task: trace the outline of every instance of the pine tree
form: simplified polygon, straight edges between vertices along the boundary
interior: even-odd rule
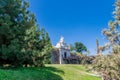
[[[29,7],[29,3],[24,0],[0,0],[0,58],[1,62],[0,63],[1,65],[5,64],[9,64],[11,66],[16,66],[25,64],[27,67],[27,64],[31,65],[35,65],[36,62],[33,62],[37,59],[35,58],[41,58],[44,56],[41,56],[42,52],[43,49],[47,49],[45,47],[46,45],[41,42],[47,42],[43,40],[45,39],[44,38],[45,34],[42,34],[42,31],[38,28],[40,27],[36,24],[36,20],[34,14],[30,12],[27,8]],[[42,64],[43,66],[44,59],[41,59],[37,64]]]
[[[50,39],[48,33],[44,30],[46,29],[41,29],[41,31],[38,31],[38,34],[39,38],[37,37],[38,38],[38,42],[35,42],[34,46],[35,50],[35,54],[33,54],[33,64],[36,66],[44,66],[44,63],[48,62],[46,63],[50,62],[50,56],[51,50],[52,48]],[[39,34],[39,32],[40,32],[40,33]]]
[[[26,2],[25,1],[23,5],[22,2],[22,0],[17,0],[19,1],[13,0],[1,0],[0,3],[1,3],[0,6],[0,34],[1,38],[0,51],[1,56],[0,56],[3,61],[7,63],[10,63],[12,66],[12,64],[16,64],[18,61],[16,60],[20,60],[20,55],[23,55],[19,53],[22,53],[20,52],[22,48],[20,47],[22,46],[25,33],[25,31],[27,28],[26,24],[27,22],[25,18],[26,15],[25,14],[27,13],[26,9],[28,6]]]

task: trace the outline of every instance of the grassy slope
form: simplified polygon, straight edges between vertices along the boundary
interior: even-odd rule
[[[100,80],[99,78],[85,74],[88,72],[86,72],[84,67],[80,65],[47,65],[47,67],[43,68],[26,68],[10,69],[0,69],[0,80]]]
[[[56,67],[56,68],[61,70],[65,73],[61,74],[57,72],[54,73],[61,76],[63,80],[99,80],[101,79],[87,74],[88,72],[87,73],[85,68],[86,67],[84,67],[80,65],[50,65],[51,66]],[[49,65],[48,65],[48,66],[49,66]]]

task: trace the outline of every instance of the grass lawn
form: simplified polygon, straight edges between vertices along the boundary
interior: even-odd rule
[[[87,73],[85,68],[86,67],[84,67],[80,65],[46,65],[46,67],[44,68],[34,68],[28,67],[30,68],[25,68],[9,69],[0,69],[0,80],[100,80],[100,78],[93,76],[89,75],[88,71]]]

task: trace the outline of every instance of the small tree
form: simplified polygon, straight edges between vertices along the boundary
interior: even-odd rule
[[[75,42],[74,45],[70,45],[71,49],[71,51],[76,51],[74,52],[82,53],[83,51],[87,51],[87,49],[85,45],[83,43],[79,42]]]

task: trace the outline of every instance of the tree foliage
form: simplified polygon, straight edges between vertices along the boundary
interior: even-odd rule
[[[103,33],[106,38],[109,41],[105,44],[106,45],[98,49],[101,51],[101,52],[105,50],[108,50],[109,51],[109,55],[98,54],[97,58],[96,58],[94,63],[93,65],[93,69],[100,73],[100,74],[103,78],[103,80],[120,80],[120,0],[117,0],[115,3],[115,11],[113,12],[114,16],[114,21],[110,21],[109,23],[109,27],[108,28],[103,30]]]
[[[75,42],[74,45],[70,45],[71,47],[71,51],[73,51],[81,53],[84,51],[87,51],[87,49],[85,45],[83,43],[79,42]]]
[[[46,57],[50,51],[51,45],[50,40],[48,34],[49,33],[46,33],[44,29],[39,29],[39,27],[36,23],[36,20],[34,14],[30,12],[27,8],[29,7],[29,3],[25,0],[0,0],[0,62],[1,60],[0,64],[2,65],[7,64],[15,66],[21,65],[25,64],[27,67],[27,64],[32,65],[39,66],[43,65],[44,61],[47,57]]]

